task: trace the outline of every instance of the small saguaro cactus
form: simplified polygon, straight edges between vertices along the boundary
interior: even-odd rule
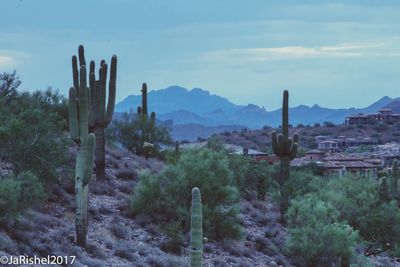
[[[95,134],[96,138],[96,152],[95,150],[96,176],[100,181],[105,179],[105,129],[111,123],[114,110],[116,93],[117,56],[113,55],[111,59],[110,74],[108,89],[108,99],[106,104],[107,71],[108,66],[103,59],[100,64],[99,75],[99,79],[96,81],[95,72],[95,61],[90,61],[89,82],[89,130]],[[76,86],[78,82],[78,64],[76,56],[73,56],[72,64],[73,70],[73,76],[74,86]],[[84,48],[81,44],[78,50],[79,66],[87,65],[84,54]]]
[[[143,149],[143,145],[145,142],[152,143],[154,142],[155,136],[156,113],[151,111],[150,118],[148,116],[147,88],[147,84],[143,82],[141,91],[142,95],[142,106],[138,106],[137,109],[137,114],[139,118],[140,120],[141,118],[141,148],[137,152],[138,154],[142,154],[144,153]],[[153,144],[153,150],[157,150],[157,144]]]
[[[390,191],[391,195],[391,199],[399,199],[398,194],[399,194],[398,189],[399,170],[398,161],[396,160],[394,160],[392,166],[391,184]]]
[[[284,222],[284,216],[288,208],[289,198],[286,186],[287,181],[290,179],[290,161],[294,159],[296,156],[298,145],[299,136],[296,133],[293,138],[288,138],[289,132],[289,109],[288,104],[289,98],[289,94],[286,89],[283,94],[282,119],[282,134],[277,135],[276,131],[272,133],[272,145],[274,154],[280,158],[280,176],[279,180],[281,196],[281,221]]]
[[[72,140],[76,142],[78,146],[75,171],[75,183],[76,205],[76,216],[75,220],[77,243],[80,246],[85,247],[88,223],[88,197],[89,183],[92,177],[94,152],[95,146],[95,136],[93,133],[89,133],[88,117],[89,109],[88,105],[89,101],[88,90],[86,79],[86,66],[82,65],[80,68],[80,81],[75,82],[73,87],[71,87],[69,93],[69,129]]]
[[[191,220],[191,238],[190,242],[191,260],[191,267],[202,267],[203,249],[203,244],[202,221],[202,211],[201,194],[199,188],[195,187],[192,190],[192,197]]]

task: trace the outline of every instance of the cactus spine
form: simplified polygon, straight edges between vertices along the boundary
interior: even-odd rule
[[[99,75],[99,79],[96,81],[95,72],[95,61],[90,61],[89,82],[89,130],[95,134],[96,138],[96,149],[95,153],[96,175],[97,179],[101,180],[105,180],[105,133],[104,129],[111,123],[115,105],[116,87],[117,57],[113,54],[111,61],[109,85],[108,96],[108,100],[106,105],[106,95],[107,73],[108,66],[103,59],[100,64]],[[81,45],[78,50],[79,66],[87,65],[86,64],[84,53],[84,47]],[[73,73],[74,86],[78,83],[77,66],[77,59],[73,60]]]
[[[296,157],[299,136],[296,133],[293,138],[288,138],[289,126],[289,109],[288,104],[289,98],[289,94],[286,89],[283,94],[282,119],[282,134],[277,135],[276,131],[272,133],[272,145],[274,154],[280,158],[280,179],[279,179],[281,198],[281,221],[285,223],[284,216],[288,208],[289,196],[287,191],[286,184],[290,178],[290,161]]]
[[[202,221],[202,211],[201,194],[199,188],[196,187],[192,189],[192,197],[191,220],[191,238],[190,242],[191,250],[191,267],[202,267],[203,247]]]
[[[391,199],[398,199],[398,186],[399,170],[398,161],[394,159],[392,167],[391,184],[390,191],[391,189]]]
[[[89,183],[92,177],[95,142],[95,135],[92,133],[89,134],[88,116],[89,110],[89,98],[88,94],[89,90],[86,80],[86,65],[81,65],[79,74],[77,69],[74,69],[74,78],[79,76],[80,80],[79,81],[74,79],[74,87],[71,87],[69,93],[69,126],[71,138],[78,144],[78,149],[76,161],[75,176],[76,210],[75,224],[76,228],[77,244],[85,248],[88,223],[87,217],[88,203],[88,189]],[[74,67],[74,61],[76,64],[76,59],[75,55],[72,59]]]

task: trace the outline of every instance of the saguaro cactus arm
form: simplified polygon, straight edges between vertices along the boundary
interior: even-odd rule
[[[202,267],[203,247],[202,221],[202,213],[201,194],[199,188],[196,187],[192,189],[192,199],[191,222],[191,240],[190,244],[191,252],[191,267]]]
[[[108,66],[103,59],[100,63],[99,74],[98,80],[96,80],[95,67],[94,61],[90,61],[89,74],[89,87],[86,93],[87,94],[88,116],[89,130],[95,134],[96,138],[95,153],[96,171],[96,175],[99,180],[105,180],[105,135],[104,130],[111,123],[115,105],[117,68],[117,58],[114,54],[111,59],[110,75],[109,80],[108,100],[106,104],[107,86],[107,74]],[[78,79],[79,74],[78,69],[78,59],[79,57],[79,66],[85,66],[86,62],[84,52],[84,48],[81,44],[78,50],[78,58],[73,56],[72,61],[73,77],[74,87],[77,88],[81,87],[81,83]],[[81,93],[80,91],[77,95],[78,97]]]
[[[271,138],[273,151],[275,155],[282,158],[287,156],[291,160],[295,158],[297,152],[299,137],[296,133],[293,138],[293,139],[288,137],[289,127],[289,122],[288,101],[289,95],[287,90],[285,90],[283,95],[282,118],[282,134],[277,134],[276,132],[272,132]]]

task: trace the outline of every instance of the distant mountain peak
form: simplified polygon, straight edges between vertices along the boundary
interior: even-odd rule
[[[225,113],[229,114],[235,112],[242,107],[234,104],[227,99],[217,95],[212,94],[208,91],[200,88],[194,88],[190,90],[180,86],[174,85],[163,89],[150,91],[148,97],[149,110],[153,110],[160,114],[174,112],[181,109],[186,110],[198,115],[202,115],[216,109],[220,109]],[[136,110],[137,106],[141,105],[141,95],[130,95],[124,99],[124,100],[117,104],[115,110],[118,112],[127,112],[131,109]]]
[[[175,85],[162,89],[150,91],[148,97],[148,105],[149,111],[155,111],[159,120],[172,120],[175,124],[196,123],[209,126],[234,124],[238,124],[253,128],[260,128],[265,125],[276,126],[281,124],[281,108],[267,112],[265,108],[254,104],[242,105],[237,105],[231,102],[227,99],[218,95],[213,94],[206,90],[196,87],[189,90],[181,86]],[[373,113],[386,106],[387,106],[400,114],[400,102],[398,97],[394,99],[388,96],[384,96],[370,106],[363,108],[343,108],[337,109],[320,107],[318,104],[311,106],[301,105],[290,108],[290,123],[296,125],[300,123],[305,124],[310,124],[318,122],[330,121],[336,123],[343,123],[346,116],[359,113]],[[140,90],[137,90],[138,95],[131,95],[127,97],[121,102],[116,105],[115,112],[129,112],[130,109],[136,110],[136,107],[141,105],[141,101]]]

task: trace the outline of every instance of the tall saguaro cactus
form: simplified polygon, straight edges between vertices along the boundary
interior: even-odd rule
[[[290,178],[290,163],[295,157],[297,152],[299,135],[295,134],[293,138],[289,138],[289,107],[288,109],[289,94],[286,89],[283,94],[282,119],[282,134],[277,135],[276,131],[272,133],[272,145],[274,154],[280,157],[280,176],[279,180],[281,196],[281,221],[285,223],[284,216],[288,208],[289,197],[286,184]]]
[[[144,83],[142,85],[142,91],[141,89],[142,95],[142,109],[143,115],[146,115],[146,117],[148,113],[147,104],[147,85],[148,84]]]
[[[115,105],[116,89],[117,59],[117,55],[113,55],[111,59],[110,76],[108,86],[108,96],[107,105],[106,102],[107,72],[108,66],[104,60],[101,61],[99,71],[99,79],[96,81],[95,70],[95,61],[90,61],[89,82],[89,126],[90,132],[94,132],[96,139],[95,163],[96,163],[96,178],[100,180],[105,180],[105,129],[111,123]],[[72,62],[74,87],[78,82],[78,59],[74,56]],[[78,50],[79,66],[87,65],[84,54],[84,47],[81,45]]]
[[[92,177],[95,142],[95,135],[92,133],[89,134],[89,127],[88,123],[89,117],[89,98],[88,94],[89,90],[87,86],[86,73],[86,65],[81,65],[79,74],[80,80],[76,82],[69,92],[69,126],[71,138],[78,144],[78,149],[76,161],[75,176],[76,211],[75,224],[76,228],[77,244],[85,248],[88,223],[88,190],[89,183]]]
[[[190,242],[191,250],[191,267],[202,267],[203,247],[202,221],[202,211],[201,194],[199,188],[195,187],[192,190],[192,197],[191,220],[191,238]]]
[[[137,109],[137,115],[138,115],[141,122],[142,133],[141,134],[141,145],[139,151],[136,153],[140,154],[144,153],[143,148],[143,144],[147,142],[149,143],[153,143],[155,138],[154,134],[156,119],[156,114],[155,112],[151,112],[150,117],[148,116],[147,85],[148,84],[144,83],[143,82],[141,91],[142,95],[142,106],[138,106]],[[153,144],[153,149],[157,149],[157,144]]]
[[[398,188],[399,170],[398,161],[396,160],[394,160],[392,166],[391,185],[390,187],[391,199],[399,199],[398,197],[399,191],[398,193]]]

